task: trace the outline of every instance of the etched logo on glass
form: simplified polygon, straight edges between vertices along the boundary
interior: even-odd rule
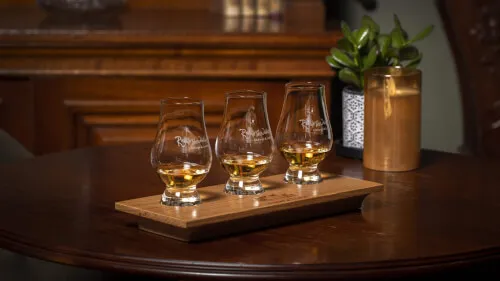
[[[209,143],[207,139],[203,137],[192,138],[190,137],[175,136],[175,140],[176,140],[178,146],[183,148],[200,149],[205,148],[209,146]]]
[[[304,119],[300,119],[299,121],[302,127],[306,132],[317,133],[321,133],[324,131],[328,130],[328,127],[326,121],[322,119],[320,120]]]
[[[250,128],[248,129],[239,129],[240,132],[243,138],[247,143],[261,142],[272,139],[271,138],[271,131],[268,129],[263,129],[263,128],[256,130]]]

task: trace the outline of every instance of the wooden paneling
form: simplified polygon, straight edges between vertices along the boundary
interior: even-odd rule
[[[34,135],[34,99],[32,82],[27,79],[20,78],[14,79],[0,78],[0,129],[4,130],[15,138],[30,151],[33,151],[35,142]]]
[[[156,132],[159,112],[158,114],[156,107],[150,110],[155,114],[135,114],[123,111],[120,115],[110,114],[111,110],[107,113],[95,114],[86,114],[93,110],[91,109],[78,117],[78,121],[76,125],[76,147],[80,147],[100,145],[110,145],[131,143],[138,142],[153,142]],[[212,138],[217,135],[222,119],[222,113],[220,112],[209,112],[205,114],[205,119],[208,135]]]
[[[203,77],[212,78],[216,77],[239,78],[275,78],[288,77],[292,78],[303,77],[330,77],[333,73],[322,58],[309,59],[297,58],[242,58],[176,58],[112,57],[78,57],[72,58],[30,57],[26,58],[10,56],[0,59],[0,75],[107,75],[130,76],[165,76],[186,78],[195,77]]]
[[[110,145],[139,142],[150,142],[154,139],[156,128],[155,124],[158,118],[156,115],[132,115],[129,113],[118,115],[104,114],[95,115],[80,115],[78,118],[76,134],[76,146],[80,147],[100,145]]]
[[[89,146],[151,141],[155,134],[160,100],[167,97],[188,97],[204,99],[208,133],[213,138],[218,131],[224,110],[224,93],[231,90],[250,89],[267,92],[269,117],[273,132],[277,125],[284,97],[284,84],[291,80],[318,80],[326,84],[334,74],[324,59],[341,34],[338,29],[330,31],[316,21],[323,15],[321,1],[293,0],[287,7],[300,12],[280,22],[267,19],[229,19],[206,9],[212,1],[149,1],[129,0],[130,9],[115,17],[76,17],[60,18],[42,11],[34,5],[30,8],[9,7],[0,9],[0,74],[9,77],[29,77],[33,82],[33,93],[30,113],[35,124],[27,129],[37,141],[24,141],[34,148],[36,155]],[[239,28],[228,31],[227,20],[238,20]],[[22,114],[19,106],[9,106],[9,115]],[[16,128],[17,124],[10,117],[8,126]]]
[[[205,103],[205,116],[208,133],[211,138],[215,137],[221,124],[225,100],[225,93],[232,90],[250,89],[268,92],[268,110],[271,126],[274,133],[278,122],[284,98],[284,86],[287,80],[213,80],[195,79],[191,80],[110,78],[67,78],[40,78],[35,80],[36,93],[37,133],[37,153],[46,153],[88,146],[119,144],[133,142],[152,141],[156,132],[160,104],[160,100],[167,97],[189,97],[203,99]]]
[[[154,139],[156,131],[155,127],[147,127],[132,126],[128,127],[97,127],[93,128],[89,135],[88,142],[81,146],[93,146],[114,145],[118,145],[130,143],[147,142],[152,142]]]

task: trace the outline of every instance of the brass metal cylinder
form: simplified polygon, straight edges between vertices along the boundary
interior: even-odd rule
[[[382,171],[408,171],[418,168],[420,163],[421,111],[421,70],[396,67],[378,67],[365,71],[365,108],[364,131],[364,146],[363,163],[366,168]]]

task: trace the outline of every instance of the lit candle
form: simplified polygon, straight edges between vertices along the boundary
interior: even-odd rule
[[[418,70],[406,69],[387,68],[374,68],[365,72],[365,111],[364,134],[364,166],[371,169],[383,171],[406,171],[418,168],[420,159],[421,101],[421,74]]]

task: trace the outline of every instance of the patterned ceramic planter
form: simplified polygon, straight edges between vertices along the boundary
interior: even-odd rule
[[[342,93],[343,121],[343,146],[347,148],[363,149],[364,133],[364,97],[363,92],[355,89],[348,86],[344,88]]]

